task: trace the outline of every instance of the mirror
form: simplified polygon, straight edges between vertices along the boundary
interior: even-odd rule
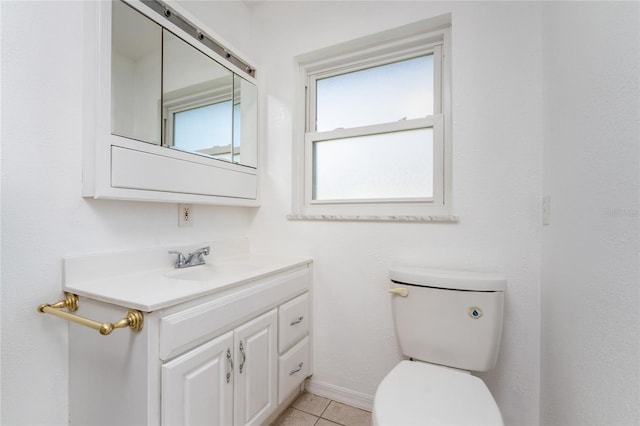
[[[248,80],[234,73],[204,53],[122,1],[114,1],[112,9],[112,112],[112,134],[255,168],[257,164],[257,87]]]
[[[111,87],[111,128],[113,134],[159,145],[160,141],[160,115],[159,104],[161,89],[161,68],[162,46],[161,41],[162,27],[121,1],[114,1],[112,8],[112,49],[111,72],[112,76]]]
[[[191,152],[208,155],[214,158],[232,161],[233,105],[233,73],[184,41],[168,31],[164,29],[163,46],[163,142],[164,146]]]
[[[234,75],[234,95],[233,118],[233,162],[252,167],[257,167],[257,87],[238,75]]]

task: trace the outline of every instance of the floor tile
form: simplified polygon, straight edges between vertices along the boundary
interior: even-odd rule
[[[329,399],[311,394],[305,392],[293,402],[292,407],[305,412],[316,416],[320,416],[327,407],[331,401]]]
[[[347,426],[367,426],[371,425],[371,413],[360,409],[336,402],[332,401],[321,416],[325,419]]]
[[[341,426],[340,424],[327,420],[323,418],[321,418],[316,422],[315,426]]]
[[[318,421],[318,417],[309,414],[294,408],[289,408],[270,426],[312,426]]]

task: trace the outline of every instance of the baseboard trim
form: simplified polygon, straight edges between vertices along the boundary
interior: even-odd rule
[[[372,411],[374,396],[366,394],[349,389],[334,385],[317,381],[309,378],[305,383],[305,388],[307,392],[362,409],[368,411]]]

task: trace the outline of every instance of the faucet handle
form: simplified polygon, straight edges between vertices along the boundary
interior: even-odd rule
[[[168,251],[169,254],[176,254],[177,256],[175,267],[178,268],[184,267],[186,263],[186,259],[183,253],[173,250]]]
[[[204,257],[205,255],[209,255],[210,251],[210,246],[205,246],[207,247],[203,247],[196,250],[190,255],[191,257],[196,256],[199,265],[200,264],[205,262]]]

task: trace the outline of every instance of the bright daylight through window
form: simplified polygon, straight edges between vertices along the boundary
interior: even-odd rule
[[[313,200],[337,200],[415,198],[431,197],[433,193],[433,181],[432,158],[433,142],[431,129],[421,128],[390,132],[355,136],[313,141]],[[321,79],[316,81],[316,132],[324,132],[337,129],[356,128],[382,123],[409,121],[433,114],[433,54]],[[386,160],[391,157],[393,161],[392,165]]]
[[[297,150],[299,182],[294,203],[294,212],[301,215],[341,215],[349,218],[383,216],[429,216],[450,214],[450,76],[447,53],[449,48],[448,27],[426,33],[411,33],[399,38],[397,34],[410,29],[389,32],[389,39],[382,42],[384,35],[362,49],[347,53],[336,50],[332,60],[325,53],[300,59],[301,81],[304,85],[304,141],[297,142],[304,147]]]

